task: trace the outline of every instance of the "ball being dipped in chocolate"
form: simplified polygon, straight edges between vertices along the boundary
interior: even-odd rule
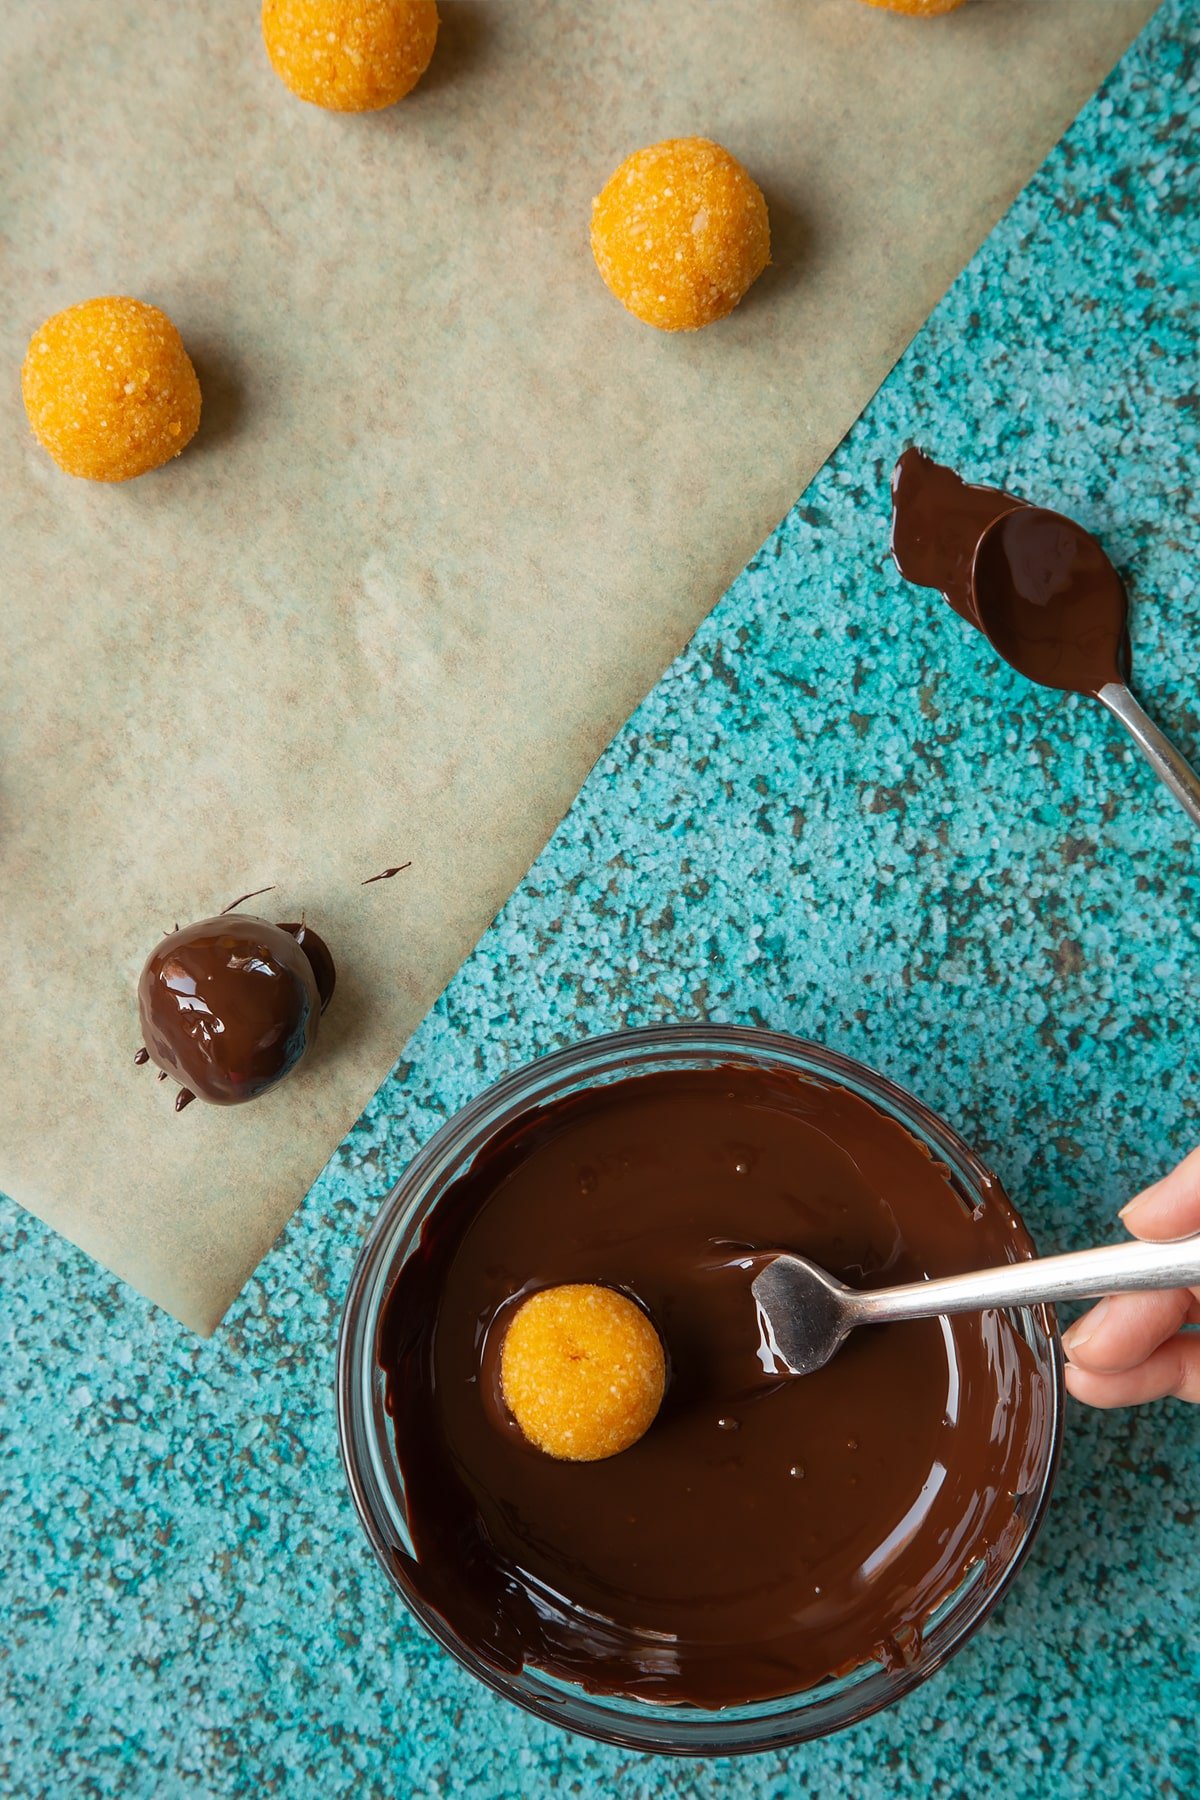
[[[292,1072],[313,1046],[322,1010],[333,990],[333,960],[326,946],[308,927],[280,926],[256,917],[226,913],[166,935],[149,956],[139,980],[139,1009],[146,1050],[160,1071],[178,1081],[185,1093],[223,1106],[254,1099]]]

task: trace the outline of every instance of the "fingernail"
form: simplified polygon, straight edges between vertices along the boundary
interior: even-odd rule
[[[1063,1348],[1068,1359],[1092,1338],[1103,1323],[1110,1306],[1110,1300],[1104,1299],[1065,1333],[1063,1339]]]
[[[1152,1205],[1163,1183],[1156,1182],[1143,1189],[1133,1196],[1119,1209],[1118,1218],[1125,1220],[1144,1209],[1149,1201]]]

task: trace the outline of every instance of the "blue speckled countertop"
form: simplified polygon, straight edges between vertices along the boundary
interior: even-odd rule
[[[429,1018],[213,1341],[200,1343],[15,1207],[0,1207],[4,1262],[0,1533],[7,1587],[0,1647],[0,1793],[24,1796],[594,1796],[936,1795],[1191,1794],[1200,1780],[1195,1712],[1200,1670],[1200,1408],[1071,1416],[1057,1498],[1031,1561],[994,1620],[951,1665],[897,1708],[840,1737],[780,1755],[704,1765],[641,1758],[573,1738],[507,1707],[461,1673],[401,1611],[358,1530],[338,1462],[331,1391],[336,1322],[353,1258],[376,1203],[421,1140],[488,1080],[546,1048],[621,1024],[693,1017],[760,1023],[824,1040],[915,1088],[989,1157],[1045,1246],[1111,1237],[1120,1202],[1199,1140],[1200,1038],[1195,1025],[1200,839],[1097,706],[1027,687],[932,595],[904,588],[885,557],[890,465],[913,439],[977,475],[1063,507],[1097,530],[1131,582],[1136,688],[1187,749],[1200,754],[1198,433],[1194,394],[1195,223],[1188,161],[1199,113],[1200,18],[1189,0],[1169,1],[940,306],[854,430],[598,765],[569,818]]]

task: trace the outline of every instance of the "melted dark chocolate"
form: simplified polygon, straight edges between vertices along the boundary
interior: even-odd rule
[[[901,575],[916,585],[940,589],[951,606],[972,624],[979,625],[971,591],[971,573],[976,547],[985,531],[998,517],[1023,503],[1004,491],[963,481],[954,471],[935,462],[919,449],[911,448],[900,456],[892,477],[893,524],[891,549]]]
[[[205,920],[170,934],[159,943],[147,961],[139,980],[139,1011],[146,1047],[157,1068],[182,1084],[175,1108],[180,1111],[195,1096],[217,1104],[233,1104],[253,1099],[293,1070],[315,1041],[320,1012],[322,978],[332,992],[333,964],[327,946],[307,927],[302,940],[290,930],[250,916],[232,914]]]
[[[793,1248],[850,1282],[876,1286],[1028,1256],[1030,1240],[1000,1191],[974,1216],[920,1144],[885,1114],[840,1088],[734,1066],[633,1078],[561,1098],[509,1125],[443,1197],[389,1295],[378,1339],[417,1556],[403,1559],[409,1580],[464,1644],[500,1670],[531,1664],[596,1691],[714,1707],[790,1694],[875,1657],[893,1664],[918,1655],[923,1623],[977,1560],[1012,1548],[1046,1452],[1048,1397],[1028,1346],[1002,1314],[860,1330],[820,1374],[779,1380],[763,1373],[750,1283],[760,1249]],[[542,1286],[575,1281],[611,1283],[643,1302],[663,1336],[671,1371],[657,1421],[634,1447],[601,1463],[557,1463],[526,1444],[499,1399],[497,1361],[505,1319],[518,1298]]]
[[[1028,505],[1002,490],[969,483],[913,447],[900,456],[893,475],[892,555],[902,576],[918,585],[940,589],[953,608],[987,637],[1001,656],[1029,679],[1054,688],[1095,695],[1106,683],[1127,681],[1130,669],[1126,593],[1119,576],[1096,539],[1070,518]]]
[[[980,623],[993,645],[1010,664],[1029,679],[1049,687],[1094,695],[1107,684],[1128,679],[1127,595],[1119,575],[1095,538],[1072,520],[1053,512],[1021,505],[1003,515],[984,534],[977,547],[973,568],[973,596]]]

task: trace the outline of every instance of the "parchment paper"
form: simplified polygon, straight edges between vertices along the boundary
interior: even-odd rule
[[[854,419],[914,329],[1154,7],[1151,0],[974,0],[946,21],[912,22],[849,0],[616,0],[616,4],[448,4],[431,73],[398,109],[361,119],[326,115],[291,98],[267,67],[254,4],[57,0],[4,11],[0,111],[2,277],[0,503],[5,648],[0,889],[4,942],[0,1031],[0,1186],[198,1331],[211,1330],[453,971],[543,843],[603,745]],[[170,1110],[174,1091],[134,1065],[136,973],[159,934],[269,882],[279,889],[251,905],[271,918],[309,917],[335,948],[341,980],[316,1056],[295,1079],[248,1108]],[[629,320],[599,282],[588,252],[589,201],[617,162],[640,143],[697,131],[723,141],[759,178],[770,203],[775,263],[732,319],[698,336],[666,338]],[[100,292],[133,292],[168,309],[194,356],[205,396],[199,439],[166,470],[114,489],[62,476],[26,434],[17,375],[28,334],[57,307]],[[364,888],[361,879],[411,857],[407,874]]]

